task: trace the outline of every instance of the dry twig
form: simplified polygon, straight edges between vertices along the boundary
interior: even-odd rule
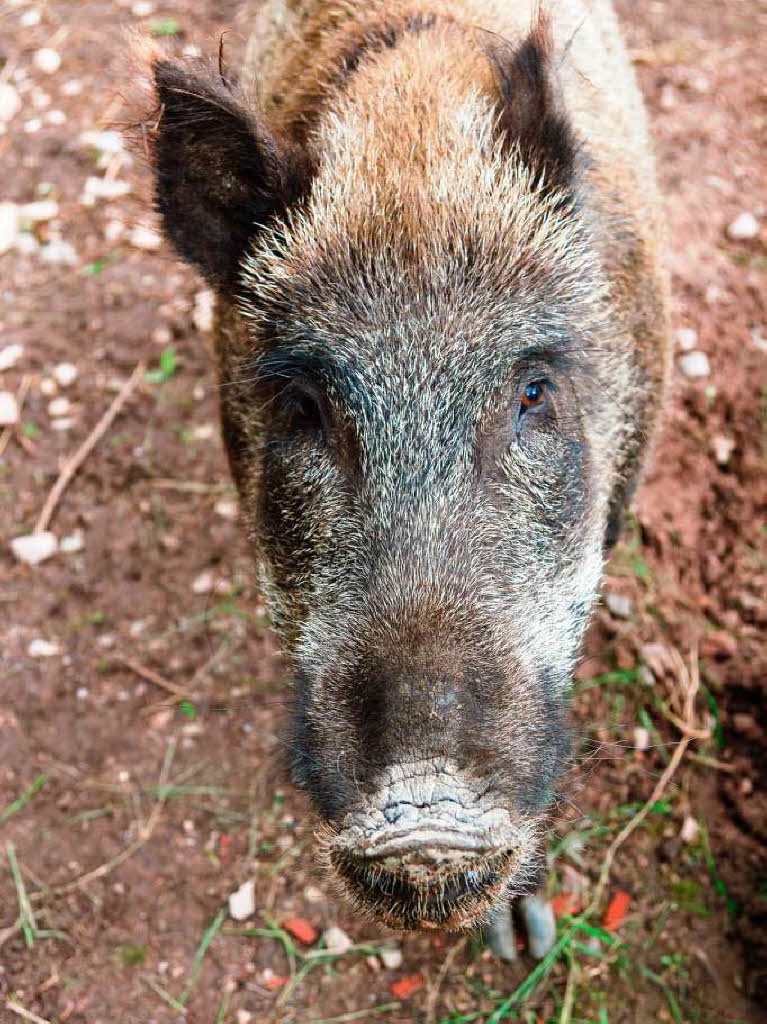
[[[34,533],[45,532],[64,491],[76,473],[93,449],[109,428],[124,404],[143,376],[145,366],[144,362],[139,362],[130,376],[90,434],[64,466],[46,501],[34,528]]]
[[[113,660],[128,668],[137,675],[173,695],[176,700],[196,700],[196,695],[190,691],[166,679],[153,670],[127,657],[120,655],[116,655]]]
[[[30,375],[24,375],[21,380],[16,397],[16,402],[18,410],[20,416],[28,390],[31,384],[32,379]],[[3,455],[11,437],[14,429],[12,425],[7,425],[0,436],[0,456]]]
[[[604,859],[594,894],[589,906],[582,916],[587,917],[598,908],[608,881],[613,862],[619,849],[627,839],[644,820],[662,796],[683,758],[689,744],[694,739],[707,739],[711,732],[696,728],[694,717],[694,703],[700,684],[697,651],[692,651],[690,659],[690,667],[689,672],[681,659],[678,655],[679,680],[683,693],[683,717],[676,723],[682,734],[681,739],[647,802],[617,835],[610,845]]]
[[[32,1024],[51,1024],[50,1021],[25,1008],[15,1001],[8,999],[5,1004],[6,1008],[18,1016]]]

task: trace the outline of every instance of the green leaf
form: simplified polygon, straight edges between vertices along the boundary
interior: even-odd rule
[[[188,700],[181,701],[180,707],[182,711],[190,720],[194,720],[196,716],[196,709],[194,705]]]
[[[167,19],[154,19],[149,22],[149,30],[152,36],[157,37],[178,35],[181,31],[181,26],[179,20],[172,18]]]

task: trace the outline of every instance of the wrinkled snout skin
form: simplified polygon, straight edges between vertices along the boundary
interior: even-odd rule
[[[659,418],[669,355],[662,233],[643,111],[609,3],[561,0],[547,16],[529,2],[434,0],[413,8],[403,2],[268,2],[258,7],[240,84],[148,55],[162,112],[154,136],[157,200],[170,239],[216,288],[223,432],[265,598],[295,675],[289,737],[294,777],[310,794],[320,816],[319,843],[328,868],[357,907],[398,928],[463,928],[541,883],[546,817],[568,757],[567,693],[603,568]]]

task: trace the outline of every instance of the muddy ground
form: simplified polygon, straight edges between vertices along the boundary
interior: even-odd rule
[[[576,685],[577,755],[559,804],[551,848],[550,893],[587,903],[611,840],[648,798],[681,737],[672,714],[689,666],[701,676],[696,715],[711,737],[692,742],[668,789],[616,855],[606,894],[629,893],[628,913],[611,937],[561,924],[561,956],[519,992],[534,964],[500,965],[472,938],[388,935],[335,901],[315,863],[309,806],[286,779],[280,721],[287,683],[259,604],[218,437],[206,300],[201,284],[157,241],[142,189],[143,169],[110,138],[85,136],[122,117],[124,25],[148,23],[173,46],[214,52],[233,15],[233,3],[54,3],[0,6],[0,202],[58,204],[26,212],[19,239],[0,258],[0,348],[24,347],[0,374],[0,389],[24,399],[19,423],[0,436],[0,1020],[45,1020],[58,1024],[371,1021],[757,1022],[767,998],[767,805],[764,750],[767,715],[767,360],[764,153],[767,100],[763,74],[767,8],[762,0],[618,4],[651,114],[670,227],[678,363],[665,437],[610,570]],[[150,369],[62,497],[50,527],[67,547],[33,569],[13,559],[10,539],[31,532],[63,461],[82,443],[141,359]],[[355,944],[343,955],[292,943],[283,923],[297,916],[321,932],[337,924]],[[239,925],[226,912],[228,894],[253,878],[257,913]],[[745,212],[757,220],[749,238],[731,238],[727,227]],[[707,376],[687,375],[690,350],[708,356]],[[588,925],[600,927],[604,904]]]

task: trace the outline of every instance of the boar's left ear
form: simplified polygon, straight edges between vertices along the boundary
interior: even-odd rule
[[[159,115],[153,133],[156,202],[163,219],[165,231],[181,256],[198,268],[213,287],[232,292],[237,286],[241,262],[251,239],[267,221],[299,198],[308,188],[309,176],[305,160],[294,148],[277,140],[260,120],[238,91],[221,76],[198,76],[172,61],[158,60],[152,65],[159,104]]]
[[[517,45],[493,43],[490,55],[495,70],[500,96],[499,126],[508,144],[517,146],[524,162],[537,175],[541,175],[544,188],[567,191],[573,183],[579,146],[559,99],[551,29],[545,14],[541,13],[529,35]]]

